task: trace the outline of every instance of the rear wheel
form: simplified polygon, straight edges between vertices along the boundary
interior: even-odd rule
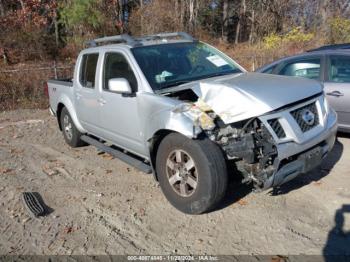
[[[174,133],[165,137],[161,143],[157,152],[156,167],[159,183],[164,194],[170,203],[176,208],[185,213],[192,214],[200,214],[212,210],[220,201],[226,192],[227,182],[227,173],[225,160],[222,152],[219,147],[207,138],[193,140],[179,134]]]
[[[67,109],[64,107],[62,110],[60,117],[60,121],[63,134],[65,140],[67,144],[68,144],[72,147],[78,147],[86,145],[87,144],[80,139],[82,135],[76,127]]]

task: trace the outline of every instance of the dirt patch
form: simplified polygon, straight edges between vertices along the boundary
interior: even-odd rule
[[[346,137],[339,137],[334,150],[321,167],[313,172],[302,176],[278,189],[257,194],[251,193],[249,187],[240,185],[235,179],[231,182],[227,196],[221,206],[214,212],[198,216],[191,216],[180,213],[168,203],[151,175],[145,175],[118,160],[100,153],[93,147],[73,149],[66,145],[55,120],[46,111],[34,110],[21,110],[0,113],[0,188],[0,254],[176,254],[279,254],[283,255],[296,254],[322,254],[324,249],[330,252],[341,252],[343,243],[346,249],[348,238],[341,238],[342,231],[335,214],[348,210],[342,207],[350,202],[350,181],[349,177],[350,157],[350,139]],[[30,217],[21,200],[21,193],[27,191],[39,192],[47,205],[54,210],[49,216],[36,219]]]

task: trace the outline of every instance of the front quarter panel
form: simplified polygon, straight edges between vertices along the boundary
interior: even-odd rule
[[[144,140],[146,145],[156,132],[160,130],[168,130],[180,133],[192,139],[202,131],[200,129],[195,127],[193,121],[183,113],[177,113],[173,112],[174,107],[179,104],[184,103],[183,102],[163,96],[150,93],[140,93],[138,101],[139,105],[139,113],[142,124],[144,132]]]

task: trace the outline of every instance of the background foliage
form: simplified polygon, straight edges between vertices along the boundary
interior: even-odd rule
[[[350,0],[181,0],[0,0],[0,91],[0,107],[9,96],[1,96],[9,90],[22,90],[18,94],[20,100],[33,101],[29,96],[40,98],[33,90],[49,77],[53,76],[52,68],[54,61],[71,67],[78,53],[84,46],[85,41],[93,38],[124,33],[139,35],[176,31],[187,31],[202,40],[209,42],[230,55],[248,69],[252,70],[279,57],[301,52],[325,44],[350,42]],[[19,75],[14,73],[24,67],[31,67],[35,88],[31,88],[30,82],[25,86]],[[39,73],[36,68],[44,64],[50,64],[48,74]],[[9,108],[8,103],[2,108]],[[13,94],[12,100],[17,95]],[[13,102],[12,107],[17,105]]]

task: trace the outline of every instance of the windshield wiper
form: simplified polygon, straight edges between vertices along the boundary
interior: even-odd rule
[[[235,72],[233,71],[231,72],[224,72],[216,73],[209,75],[205,76],[203,79],[207,78],[211,78],[221,76],[233,74],[235,74]]]
[[[191,82],[192,81],[186,80],[181,80],[177,81],[170,83],[167,85],[161,87],[161,89],[165,89],[176,86],[184,84]]]

